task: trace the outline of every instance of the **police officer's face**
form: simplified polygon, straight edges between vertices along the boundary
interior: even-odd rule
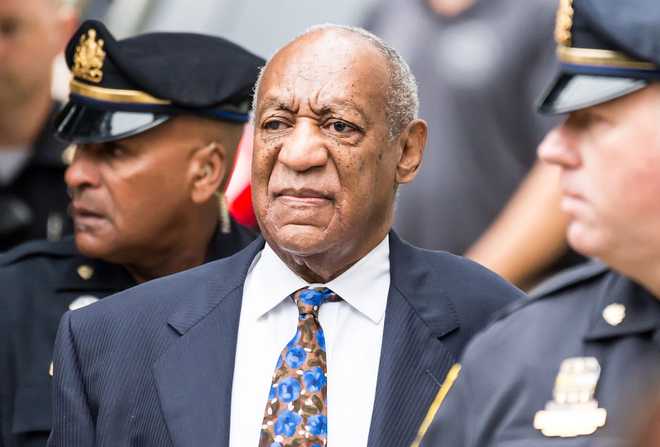
[[[1,0],[0,8],[0,104],[15,104],[25,100],[35,93],[42,93],[50,89],[50,75],[52,62],[57,53],[63,48],[73,29],[74,21],[72,12],[65,12],[58,4],[57,0]]]
[[[175,119],[140,135],[109,143],[78,146],[74,160],[66,172],[66,182],[72,193],[71,213],[74,220],[76,244],[85,255],[119,263],[144,262],[145,257],[154,256],[175,245],[175,240],[182,236],[176,231],[182,223],[189,219],[190,201],[187,166],[189,162],[190,141],[180,136],[185,131]]]
[[[539,156],[545,161],[561,167],[562,210],[569,215],[568,240],[573,247],[582,253],[600,258],[616,267],[638,264],[657,258],[660,247],[660,147],[660,87],[655,85],[613,101],[572,113],[564,124],[549,133],[539,148]]]
[[[389,81],[386,63],[377,51],[364,42],[344,33],[322,32],[305,36],[279,52],[268,65],[261,84],[256,108],[252,184],[255,212],[264,237],[280,252],[302,257],[328,254],[328,265],[363,254],[365,247],[374,246],[374,239],[382,238],[391,224],[396,184],[412,180],[414,172],[397,171],[402,158],[402,148],[399,140],[389,142],[384,93]],[[418,166],[422,148],[416,154]]]

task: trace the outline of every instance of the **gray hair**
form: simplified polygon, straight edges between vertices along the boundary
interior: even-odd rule
[[[304,36],[318,31],[329,30],[342,30],[358,36],[370,43],[385,59],[389,70],[389,85],[385,95],[385,109],[388,125],[390,140],[395,140],[409,123],[418,117],[419,105],[417,84],[414,76],[409,66],[393,47],[387,44],[384,40],[363,28],[343,25],[329,24],[321,24],[312,26],[292,40],[296,40]],[[254,88],[253,111],[256,106],[256,101],[263,76],[268,62],[261,70]]]

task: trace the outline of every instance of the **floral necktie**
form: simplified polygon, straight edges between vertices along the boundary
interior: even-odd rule
[[[327,371],[324,333],[318,320],[319,307],[325,302],[342,300],[328,288],[310,288],[302,288],[291,295],[299,310],[299,318],[296,334],[280,354],[274,374],[262,425],[259,447],[325,447],[327,443]]]

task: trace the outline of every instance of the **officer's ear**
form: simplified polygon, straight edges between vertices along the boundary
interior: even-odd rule
[[[214,141],[201,148],[194,151],[190,164],[191,192],[191,200],[195,203],[199,204],[204,203],[212,199],[223,183],[226,174],[227,164],[227,152],[225,147],[221,143]]]

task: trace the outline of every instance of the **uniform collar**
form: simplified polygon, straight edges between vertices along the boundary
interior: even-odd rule
[[[259,318],[277,306],[296,290],[310,285],[328,287],[359,312],[375,323],[379,323],[384,317],[389,287],[389,275],[390,271],[389,256],[389,234],[371,251],[345,272],[334,279],[325,284],[310,284],[290,270],[267,243],[259,255],[255,259],[251,268],[250,281],[251,297],[259,297],[249,304],[251,315],[255,318]]]
[[[238,252],[248,245],[256,236],[252,231],[234,221],[231,217],[230,220],[230,229],[229,233],[222,233],[219,223],[207,247],[207,251],[204,263],[213,261],[221,258],[228,257]]]
[[[83,291],[94,292],[107,292],[114,293],[128,288],[137,285],[135,281],[130,275],[122,266],[97,259],[89,258],[78,253],[77,256],[72,257],[63,275],[57,279],[55,286],[55,290],[59,292]]]
[[[587,331],[584,340],[591,341],[635,335],[660,329],[660,301],[644,288],[626,277],[615,272],[611,272],[600,285],[599,295],[592,313]],[[605,308],[621,304],[625,310],[625,315],[622,321],[616,325],[608,323],[603,315]]]
[[[73,236],[68,236],[58,243],[61,251],[68,250],[73,260],[67,268],[66,274],[59,278],[55,290],[62,291],[119,291],[137,285],[136,281],[123,266],[98,259],[86,257],[80,253],[75,245],[75,240]],[[232,221],[230,234],[222,234],[218,228],[209,242],[205,262],[209,262],[232,255],[248,244],[255,237],[248,230]]]

